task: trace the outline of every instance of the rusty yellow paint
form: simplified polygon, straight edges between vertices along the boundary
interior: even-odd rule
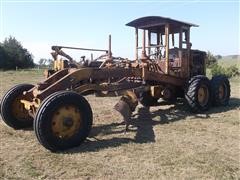
[[[54,70],[56,70],[56,71],[64,69],[64,61],[61,59],[56,59],[58,60],[54,60]]]
[[[41,100],[38,98],[34,98],[33,101],[34,99],[33,103],[36,108],[39,108],[41,104]]]
[[[166,62],[165,67],[166,67],[165,72],[167,75],[169,72],[169,25],[168,22],[165,26],[165,45],[166,49],[165,50],[166,54],[165,59],[166,57],[166,61],[165,64]]]
[[[136,95],[133,91],[129,90],[128,90],[124,92],[124,95],[129,97],[129,98],[133,104],[138,103],[138,99]]]
[[[14,100],[11,107],[12,115],[17,119],[21,121],[22,120],[28,119],[29,115],[27,109],[25,109],[25,105],[21,103],[22,95],[21,95],[16,98]]]
[[[203,85],[205,86],[200,87],[198,90],[198,96],[197,94],[199,104],[202,106],[205,106],[207,103],[209,99],[209,92],[207,86]]]
[[[74,79],[79,80],[77,81],[82,80],[88,79],[92,76],[90,75],[93,75],[94,69],[89,68],[85,68],[83,69],[78,69],[74,71],[67,76],[69,76]]]
[[[79,131],[81,124],[81,114],[79,110],[76,106],[72,105],[64,105],[56,110],[52,118],[52,126],[51,124],[52,130],[54,135],[60,138],[69,138],[71,137]]]
[[[21,99],[20,102],[25,106],[23,107],[27,110],[30,110],[32,105],[32,102],[25,100]]]
[[[126,110],[129,108],[131,109],[129,109],[131,112],[135,111],[136,108],[138,104],[138,100],[136,95],[133,91],[129,90],[128,90],[126,91],[125,91],[118,104],[117,106],[116,104],[115,107],[117,107],[119,104],[120,109],[116,108],[116,109],[118,111],[123,115],[122,113],[124,113],[121,110],[125,111],[124,110],[124,109]],[[126,107],[123,106],[126,106],[122,104],[121,106],[122,101],[123,102],[126,103],[128,107],[127,108],[127,109],[125,109]],[[121,109],[122,106],[123,109]]]
[[[41,100],[37,98],[34,98],[32,103],[32,101],[30,101],[23,99],[20,100],[20,104],[21,102],[26,110],[31,110],[31,108],[39,108],[41,104]]]

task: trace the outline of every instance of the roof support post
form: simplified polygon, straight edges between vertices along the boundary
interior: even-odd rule
[[[161,33],[160,36],[160,44],[163,45],[163,37]]]
[[[174,48],[175,44],[174,39],[175,41],[174,37],[174,33],[171,34],[172,38],[172,45]]]
[[[179,49],[178,54],[180,62],[180,67],[184,67],[181,65],[183,64],[182,61],[182,36],[183,32],[182,27],[180,27],[179,36]],[[184,70],[181,70],[181,76],[183,77],[184,76],[182,71]]]
[[[109,35],[109,44],[108,55],[108,59],[111,60],[112,60],[112,56],[111,45],[111,35]]]
[[[135,57],[137,63],[138,61],[138,28],[135,28],[135,39],[136,43],[135,48]]]
[[[190,65],[190,51],[191,47],[190,38],[190,28],[188,27],[186,32],[186,36],[187,50],[187,63],[186,61],[187,66],[186,67],[187,77],[189,77],[190,73],[189,69]]]
[[[148,30],[148,56],[150,56],[151,52],[151,32],[152,31]]]
[[[182,28],[180,28],[179,35],[179,49],[182,50],[182,36],[183,32]]]
[[[166,57],[165,66],[166,67],[165,72],[167,74],[169,74],[169,24],[168,22],[165,26],[165,53],[166,51],[165,59]]]
[[[161,45],[160,44],[160,33],[157,32],[157,46]],[[160,48],[158,46],[157,48],[157,58],[159,58],[159,52]]]
[[[146,40],[145,35],[146,33],[144,29],[143,32],[143,37],[142,44],[143,42],[142,49],[142,53],[141,58],[144,62],[145,61],[147,60],[146,49]]]

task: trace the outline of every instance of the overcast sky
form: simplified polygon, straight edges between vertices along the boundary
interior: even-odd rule
[[[125,26],[125,24],[137,18],[149,15],[170,17],[176,19],[200,25],[199,27],[193,27],[191,33],[191,41],[194,49],[209,50],[215,54],[227,55],[232,54],[240,54],[239,49],[239,12],[240,4],[238,0],[220,1],[213,0],[193,1],[176,1],[156,1],[158,0],[142,1],[132,0],[129,2],[121,0],[113,1],[91,1],[72,0],[68,1],[58,0],[52,0],[48,1],[44,0],[0,0],[1,11],[0,16],[0,40],[2,41],[10,35],[15,37],[34,55],[36,63],[40,58],[50,58],[51,45],[77,46],[81,47],[106,49],[108,46],[108,34],[112,34],[112,47],[114,56],[118,56],[134,58],[134,29],[130,27]],[[83,52],[79,52],[79,57],[85,54]]]

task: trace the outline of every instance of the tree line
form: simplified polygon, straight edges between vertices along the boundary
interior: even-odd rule
[[[1,44],[0,42],[0,69],[7,70],[19,68],[20,69],[29,68],[33,68],[35,65],[33,59],[33,55],[25,48],[22,45],[19,41],[17,41],[15,37],[9,36],[11,37],[6,38]]]
[[[15,37],[9,36],[11,37],[6,38],[2,43],[0,41],[0,70],[21,69],[32,68],[36,66],[34,63],[33,59],[33,55],[25,48],[22,45],[19,41],[17,41]],[[207,59],[206,63],[207,67],[211,70],[212,75],[225,74],[229,77],[232,77],[240,74],[239,70],[236,66],[232,66],[228,68],[223,67],[218,64],[218,59],[221,59],[222,57],[221,55],[217,55],[215,56],[209,51],[208,50],[206,59]],[[38,61],[38,65],[37,66],[41,68],[50,68],[53,64],[53,60],[49,59],[45,59],[43,58]]]

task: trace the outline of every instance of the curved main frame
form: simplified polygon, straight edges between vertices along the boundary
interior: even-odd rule
[[[181,87],[184,85],[185,80],[178,77],[173,76],[164,74],[160,71],[151,68],[152,64],[148,63],[143,63],[139,64],[128,62],[121,63],[121,67],[117,67],[120,63],[113,64],[109,67],[97,68],[68,68],[58,71],[49,77],[44,81],[38,84],[30,90],[25,92],[21,101],[24,105],[25,109],[28,110],[30,115],[34,116],[36,110],[40,105],[43,100],[50,95],[55,92],[63,90],[71,90],[83,95],[95,93],[101,96],[105,96],[122,95],[125,91],[129,90],[133,90],[145,91],[150,88],[150,84],[152,86],[158,87],[158,92],[164,84],[170,84]]]

